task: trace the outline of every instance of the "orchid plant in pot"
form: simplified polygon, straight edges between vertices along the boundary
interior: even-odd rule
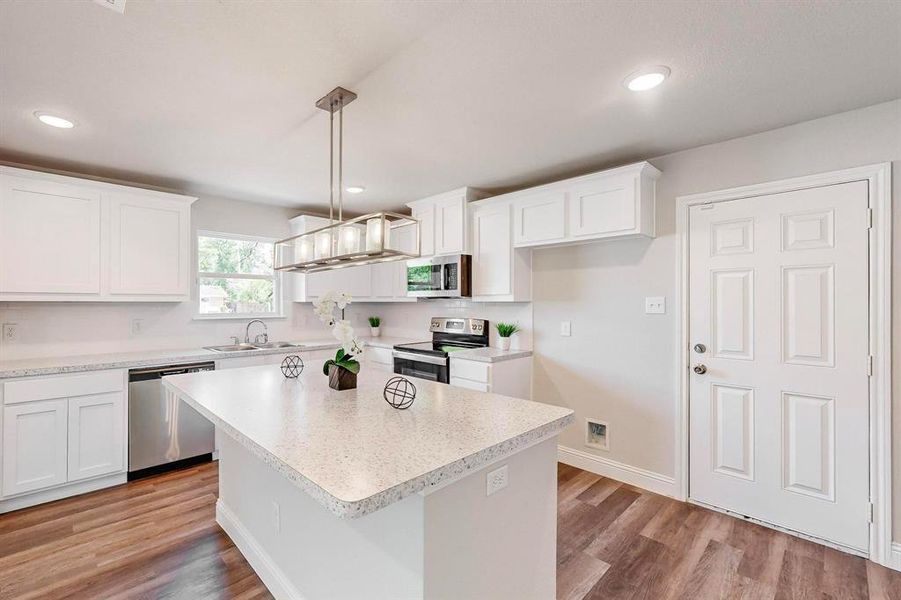
[[[356,388],[357,376],[360,370],[360,362],[355,358],[363,352],[361,344],[356,338],[349,320],[343,319],[343,311],[351,302],[351,297],[345,293],[327,292],[313,303],[314,311],[319,319],[330,328],[334,337],[341,343],[341,347],[337,350],[335,358],[327,360],[323,367],[323,373],[329,377],[329,385],[334,389],[339,390],[352,389]],[[340,318],[335,315],[336,308],[341,311]]]
[[[496,329],[499,335],[500,349],[505,351],[510,349],[511,340],[511,336],[519,332],[521,327],[514,323],[506,323],[500,322],[496,324]]]

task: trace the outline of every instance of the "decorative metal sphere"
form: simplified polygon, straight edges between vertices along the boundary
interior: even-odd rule
[[[392,377],[386,384],[384,388],[383,395],[386,401],[393,407],[401,410],[409,408],[415,399],[417,391],[413,383],[402,377]]]
[[[297,378],[302,372],[304,368],[304,364],[301,358],[297,355],[288,355],[283,360],[281,364],[281,371],[286,378]]]

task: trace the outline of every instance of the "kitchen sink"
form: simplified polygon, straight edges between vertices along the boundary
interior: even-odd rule
[[[220,352],[232,352],[253,350],[257,350],[258,348],[252,344],[244,343],[240,343],[238,344],[234,344],[215,346],[208,346],[203,348],[205,349]]]
[[[303,345],[288,342],[276,341],[277,342],[257,343],[244,343],[204,347],[204,349],[225,353],[229,352],[248,351],[267,349],[294,348],[299,348]]]
[[[255,348],[260,349],[267,349],[290,348],[298,348],[303,346],[300,344],[296,344],[288,342],[280,342],[272,342],[256,344],[252,344]]]

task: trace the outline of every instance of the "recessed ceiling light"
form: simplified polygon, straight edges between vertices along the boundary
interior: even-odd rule
[[[345,188],[348,193],[351,193],[356,194],[365,191],[365,187],[359,186],[350,186],[346,188]]]
[[[33,114],[43,123],[50,126],[58,128],[67,129],[73,128],[76,124],[74,122],[59,116],[39,111]]]
[[[624,84],[627,88],[633,91],[646,91],[658,86],[669,76],[671,72],[669,68],[664,66],[656,66],[632,73],[625,79]]]

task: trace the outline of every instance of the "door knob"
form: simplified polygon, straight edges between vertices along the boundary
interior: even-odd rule
[[[693,368],[694,373],[701,375],[705,374],[707,372],[707,368],[706,365],[702,364],[696,364]]]

